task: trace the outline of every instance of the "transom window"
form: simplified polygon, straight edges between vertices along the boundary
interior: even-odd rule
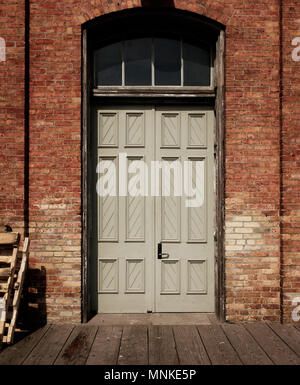
[[[186,39],[182,37],[170,36],[153,36],[151,37],[144,37],[111,42],[104,45],[94,51],[94,81],[96,87],[109,86],[211,86],[211,53],[210,46],[205,44]]]

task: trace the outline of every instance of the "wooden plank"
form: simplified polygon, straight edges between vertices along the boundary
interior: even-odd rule
[[[88,251],[90,240],[88,233],[88,213],[91,195],[90,195],[87,182],[89,178],[88,167],[88,149],[90,141],[89,136],[88,123],[90,112],[89,104],[90,106],[90,87],[88,59],[87,29],[83,27],[82,34],[81,48],[82,56],[82,104],[81,108],[82,118],[82,144],[81,148],[82,166],[82,262],[81,267],[82,281],[82,316],[83,322],[87,322],[90,317],[92,312],[89,297],[89,279],[88,275],[93,268],[88,260],[89,260]]]
[[[7,282],[1,282],[0,285],[0,292],[7,292],[8,287]]]
[[[148,357],[147,334],[147,327],[142,325],[136,325],[134,326],[126,326],[124,327],[122,336],[119,356],[118,361],[119,365],[148,365]]]
[[[150,326],[148,330],[149,334],[149,365],[177,365],[179,362],[177,354],[172,328],[171,326]]]
[[[247,324],[246,327],[247,329],[252,335],[260,345],[269,357],[275,364],[280,365],[295,365],[300,364],[300,359],[266,324],[258,323],[254,324]]]
[[[221,321],[225,321],[226,292],[225,287],[225,253],[224,251],[225,213],[224,209],[225,205],[225,150],[224,146],[225,140],[225,31],[221,29],[216,46],[215,82],[214,86],[217,86],[217,93],[215,101],[216,121],[216,139],[215,137],[216,151],[215,164],[217,181],[216,186],[216,221],[217,227],[216,231],[215,248],[216,255],[215,262],[215,278],[216,300],[216,314]]]
[[[293,327],[293,325],[288,325],[284,324],[284,325],[276,323],[271,323],[267,325],[286,343],[300,358],[300,331]]]
[[[13,312],[8,330],[7,335],[7,343],[13,343],[15,329],[18,315],[19,305],[22,293],[26,270],[27,270],[28,258],[29,238],[26,237],[24,241],[22,253],[22,258],[20,268],[14,286],[15,291],[14,292],[12,307],[13,307]]]
[[[0,263],[4,263],[9,264],[11,260],[11,256],[8,256],[0,255]]]
[[[97,333],[95,338],[87,360],[85,365],[116,365],[117,363],[120,346],[122,333],[122,327],[114,326],[100,326]]]
[[[5,296],[3,297],[6,299],[8,299],[8,306],[10,306],[11,298],[11,291],[13,290],[14,276],[15,271],[17,263],[18,248],[15,246],[12,251],[12,254],[10,264],[10,275],[9,275],[6,283],[7,285],[7,292]]]
[[[12,249],[12,253],[11,262],[9,269],[10,273],[7,277],[7,282],[3,282],[2,284],[7,285],[7,289],[3,296],[1,296],[1,300],[0,321],[0,349],[4,340],[5,328],[6,321],[8,316],[8,311],[11,304],[12,297],[11,294],[12,288],[13,290],[14,275],[17,259],[17,255],[18,249],[16,244]],[[4,274],[3,270],[7,270],[8,269],[0,269],[1,270],[2,270],[2,274]],[[4,277],[2,276],[2,281]]]
[[[2,348],[2,344],[4,341],[5,326],[6,322],[7,314],[7,302],[4,297],[0,298],[0,351]]]
[[[63,348],[60,353],[54,364],[57,365],[84,365],[86,362],[98,328],[95,326],[91,326],[81,325],[76,327],[75,327]]]
[[[11,269],[9,268],[0,268],[0,277],[2,278],[9,277],[11,274]]]
[[[201,325],[197,327],[211,362],[214,365],[238,365],[242,364],[242,363],[237,354],[231,345],[223,331],[219,325]]]
[[[178,89],[167,87],[158,87],[154,88],[150,86],[148,87],[138,87],[140,88],[132,87],[126,87],[126,89],[120,86],[115,86],[111,87],[107,87],[99,89],[95,87],[92,91],[94,96],[99,97],[121,97],[161,97],[161,98],[168,97],[200,97],[211,98],[215,97],[215,93],[213,89],[195,89],[195,87],[185,87],[184,89],[179,87]]]
[[[5,348],[0,354],[0,365],[21,365],[33,349],[38,344],[49,329],[51,325],[46,325],[46,326],[38,330],[27,336],[19,342],[12,346]]]
[[[19,299],[20,295],[22,292],[23,285],[27,268],[28,258],[28,250],[29,242],[28,238],[26,238],[24,243],[22,255],[22,258],[16,281],[14,286],[15,290],[15,295],[13,301],[13,307],[15,307],[19,305]]]
[[[74,327],[75,326],[69,325],[52,325],[44,337],[28,356],[24,362],[24,365],[52,365],[60,352],[66,341],[70,335]]]
[[[0,233],[0,245],[13,245],[18,243],[19,241],[19,233],[13,232],[7,232],[3,233]]]
[[[245,328],[243,325],[233,324],[223,324],[222,327],[225,333],[231,344],[237,353],[243,364],[248,365],[272,365],[273,363],[263,350]]]
[[[1,282],[0,285],[0,292],[4,293],[7,292],[8,287],[7,282]]]
[[[195,326],[175,326],[173,328],[176,345],[180,363],[182,365],[211,365],[210,361],[200,337]]]

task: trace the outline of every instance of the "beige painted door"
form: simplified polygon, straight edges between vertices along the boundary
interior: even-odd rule
[[[160,193],[156,200],[156,237],[157,243],[161,242],[162,252],[168,254],[160,260],[156,258],[156,301],[155,312],[214,312],[214,200],[213,150],[213,112],[208,110],[176,108],[156,108],[156,159],[163,160],[171,167],[163,167],[161,174]],[[183,194],[175,190],[174,186],[179,177],[172,166],[178,162],[182,167],[182,175]],[[196,183],[196,175],[200,183]]]
[[[153,224],[154,202],[151,196],[146,197],[136,196],[117,196],[124,195],[119,178],[127,174],[127,179],[129,183],[131,174],[127,171],[134,161],[143,160],[149,166],[151,161],[154,157],[153,134],[153,108],[144,106],[131,108],[127,107],[109,108],[98,111],[98,161],[109,161],[115,163],[116,176],[118,180],[116,190],[116,196],[98,196],[98,311],[102,313],[142,313],[152,309],[153,277],[153,247],[154,241]],[[125,160],[128,165],[123,165]]]
[[[213,111],[206,108],[162,108],[150,106],[127,107],[123,106],[97,110],[98,136],[98,162],[102,162],[103,167],[98,169],[98,177],[116,178],[115,194],[98,197],[98,313],[144,313],[148,311],[159,312],[214,312],[214,197],[213,146]],[[178,161],[181,165],[181,181],[182,191],[178,193],[178,169]],[[145,164],[143,171],[146,176],[146,183],[141,182],[141,164]],[[161,244],[162,253],[168,254],[159,259],[157,244]],[[102,180],[104,188],[108,191],[114,188]],[[105,162],[113,166],[114,174],[105,167]],[[196,186],[196,174],[203,183]],[[132,194],[132,186],[141,192]],[[131,186],[131,194],[126,193]],[[186,207],[193,204],[197,207]],[[159,160],[160,164],[152,163]],[[195,203],[194,197],[199,198]]]

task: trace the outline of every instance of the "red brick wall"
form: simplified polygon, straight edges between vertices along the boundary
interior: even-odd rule
[[[227,320],[280,320],[280,269],[280,231],[279,210],[280,206],[279,143],[279,16],[278,1],[268,1],[260,2],[250,1],[237,5],[227,30],[226,69],[226,242],[225,250],[226,258]]]
[[[291,304],[293,299],[298,297],[300,302],[300,189],[300,83],[300,61],[295,62],[292,58],[292,52],[296,47],[291,44],[293,39],[300,36],[300,5],[298,0],[284,0],[282,16],[283,36],[283,95],[282,99],[283,105],[282,138],[282,189],[283,193],[282,200],[282,239],[283,261],[283,318],[285,322],[291,321],[291,315],[292,311],[296,306]]]
[[[6,47],[6,62],[0,61],[0,225],[8,224],[14,227],[18,231],[23,231],[24,221],[24,207],[23,203],[24,199],[24,26],[25,22],[24,11],[24,1],[14,0],[0,0],[0,37],[5,39]]]
[[[33,0],[31,4],[30,21],[30,72],[31,76],[30,109],[30,221],[31,247],[30,262],[32,268],[37,269],[43,266],[46,272],[46,308],[49,321],[80,321],[81,265],[81,26],[73,12],[74,2],[40,1]]]
[[[226,248],[226,307],[228,320],[280,320],[280,105],[279,101],[280,83],[280,12],[278,0],[258,1],[222,0],[166,1],[164,5],[173,4],[177,8],[199,13],[226,25]],[[31,248],[30,263],[33,269],[46,268],[46,308],[49,321],[80,321],[81,211],[81,158],[81,123],[80,119],[81,99],[81,24],[102,14],[142,5],[140,0],[117,1],[83,0],[53,1],[31,0],[30,39],[30,219]],[[284,226],[283,243],[285,267],[284,292],[295,293],[299,287],[294,267],[299,259],[296,231],[300,216],[298,206],[300,202],[296,194],[299,185],[296,173],[298,150],[296,118],[293,112],[299,111],[299,75],[296,70],[299,64],[291,62],[289,41],[299,26],[295,28],[291,9],[298,1],[284,1],[284,85],[283,112]],[[5,114],[12,114],[14,119],[7,119],[5,138],[1,137],[0,142],[6,151],[0,155],[1,162],[7,164],[10,156],[15,162],[24,155],[19,147],[16,130],[22,135],[23,116],[16,107],[23,109],[23,95],[19,87],[17,97],[15,93],[5,95]],[[22,197],[22,189],[18,190],[6,183],[4,194],[5,204],[1,204],[4,216],[17,227],[22,218],[15,196]],[[10,174],[15,182],[22,186],[22,171],[14,167]],[[289,299],[284,298],[285,319],[289,320]],[[11,27],[1,33],[13,34],[13,40],[17,42],[16,29]],[[21,54],[15,52],[20,63],[13,71],[23,67]],[[16,83],[19,75],[17,71],[13,79],[9,76],[8,82]],[[14,151],[6,147],[10,140]],[[13,7],[14,1],[5,1]],[[18,14],[22,15],[19,1]],[[10,16],[13,11],[4,9]]]

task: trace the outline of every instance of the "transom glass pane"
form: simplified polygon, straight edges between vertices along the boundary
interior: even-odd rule
[[[151,68],[152,46],[152,38],[142,38],[140,39],[134,39],[125,41],[125,51],[124,49],[125,57],[125,85],[132,86],[148,86],[152,84]]]
[[[210,86],[211,82],[211,66],[210,47],[192,41],[182,40],[182,38],[150,37],[131,39],[109,44],[97,49],[94,54],[95,76],[95,86]]]
[[[118,86],[122,85],[122,54],[121,50],[122,46],[121,42],[111,44],[103,47],[97,50],[95,54],[96,83],[97,85],[104,86]]]
[[[210,54],[209,49],[195,44],[183,41],[183,50],[184,72],[184,86],[210,86]]]
[[[181,85],[181,43],[179,39],[154,38],[155,72],[155,85],[164,85],[168,86],[175,85]]]

